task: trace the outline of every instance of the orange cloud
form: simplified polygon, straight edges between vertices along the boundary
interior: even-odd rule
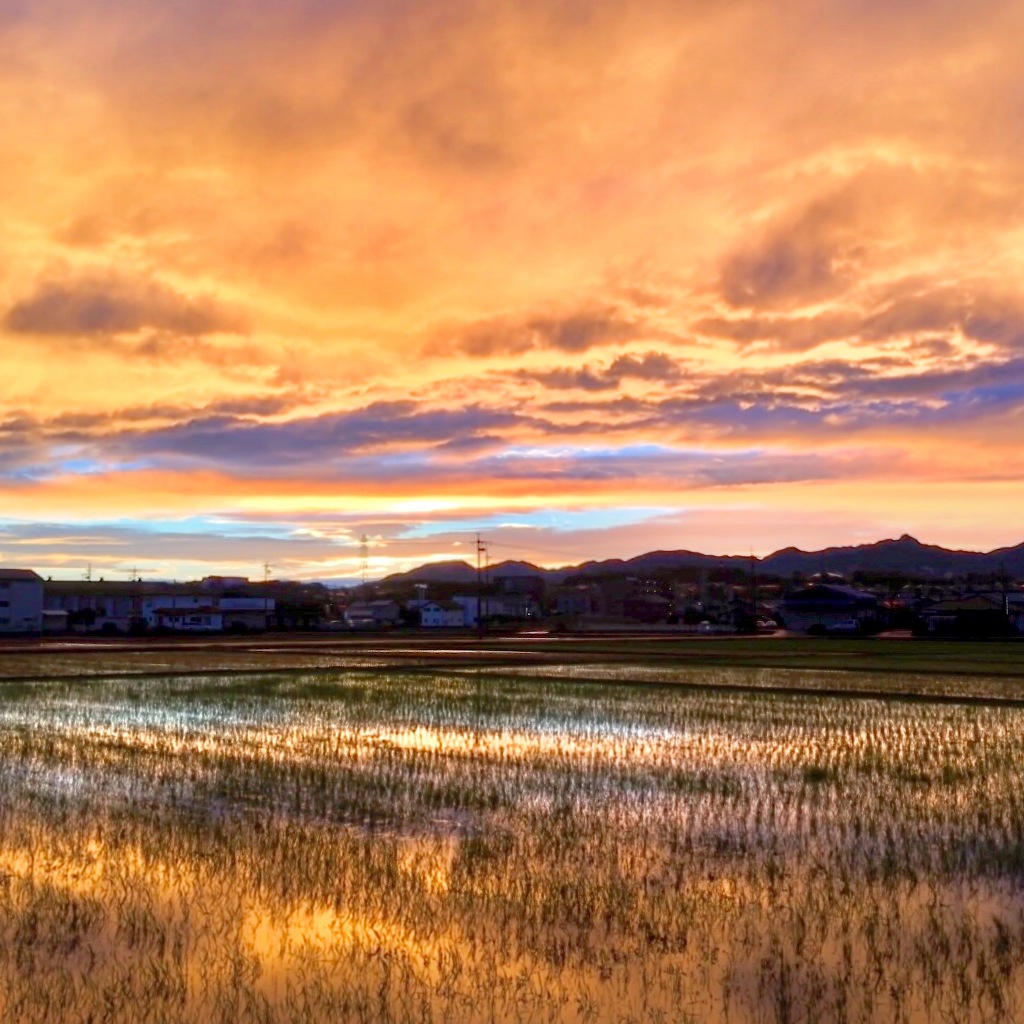
[[[1016,429],[1024,410],[1024,308],[1017,296],[1024,255],[1016,214],[1024,185],[1018,124],[1020,5],[1008,1],[759,5],[748,0],[624,3],[527,0],[353,3],[152,3],[48,1],[0,14],[0,106],[6,127],[0,146],[0,484],[7,515],[106,521],[125,513],[141,520],[240,508],[281,516],[334,501],[359,510],[602,507],[623,503],[706,509],[731,499],[796,523],[822,492],[821,521],[852,522],[845,500],[881,529],[899,509],[895,532],[941,526],[931,503],[942,488],[985,496],[978,537],[1011,530]],[[625,526],[586,543],[644,543]]]

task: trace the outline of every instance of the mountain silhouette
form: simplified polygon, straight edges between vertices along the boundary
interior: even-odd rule
[[[523,561],[507,561],[488,566],[490,580],[503,576],[539,575],[554,584],[572,578],[640,573],[670,572],[686,569],[731,569],[749,570],[752,564],[758,572],[782,576],[831,572],[847,575],[857,571],[890,572],[925,578],[1001,573],[1017,578],[1024,577],[1024,543],[987,552],[956,550],[923,543],[908,534],[864,545],[832,547],[809,552],[790,546],[762,558],[739,555],[711,555],[685,550],[647,552],[629,559],[596,560],[554,569],[545,569]],[[476,581],[476,568],[463,560],[427,564],[407,572],[386,577],[385,583],[445,582],[470,584]]]

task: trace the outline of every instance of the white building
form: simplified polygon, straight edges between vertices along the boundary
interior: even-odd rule
[[[168,594],[149,595],[142,601],[142,614],[149,628],[162,627],[186,631],[215,631],[230,627],[259,630],[266,629],[275,611],[275,599],[260,597],[212,597],[208,594]]]
[[[524,620],[539,617],[540,607],[531,595],[521,594],[513,595],[486,595],[478,599],[476,596],[456,596],[452,600],[463,609],[464,620],[463,624],[467,627],[474,627],[478,625],[478,616],[481,610],[483,620]]]
[[[43,597],[43,581],[34,571],[22,569],[0,569],[0,633],[40,633],[42,629]]]
[[[202,595],[166,593],[146,595],[143,599],[141,605],[142,616],[148,627],[153,628],[163,625],[171,625],[171,619],[178,620],[179,616],[171,616],[167,613],[194,610],[211,606],[210,595]]]
[[[463,607],[455,602],[439,601],[426,601],[419,606],[421,626],[425,628],[460,628],[464,626],[465,620],[465,615]]]

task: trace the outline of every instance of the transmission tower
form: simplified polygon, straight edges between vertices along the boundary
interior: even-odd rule
[[[360,570],[362,585],[365,586],[367,582],[369,555],[369,537],[364,533],[361,538],[360,543]]]

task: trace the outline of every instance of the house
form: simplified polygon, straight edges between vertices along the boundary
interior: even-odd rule
[[[351,628],[386,628],[396,625],[400,618],[400,607],[396,601],[384,599],[353,603],[346,608],[344,614],[344,620]]]
[[[1005,606],[1010,623],[1017,633],[1024,634],[1024,592],[1019,591],[1013,591],[1004,596],[1004,600]]]
[[[196,612],[200,609],[206,609],[207,616],[214,610],[209,595],[168,590],[144,596],[141,601],[141,615],[148,627],[153,628],[163,626],[173,628],[178,628],[172,623],[181,622],[181,615],[171,613],[188,612]],[[221,628],[207,626],[206,628]]]
[[[518,574],[512,575],[501,574],[493,576],[493,588],[500,594],[527,596],[531,598],[538,604],[544,601],[546,590],[546,582],[543,576],[539,574]]]
[[[216,592],[247,587],[251,581],[246,577],[212,575],[203,578],[198,585],[201,590],[209,592],[210,591]]]
[[[923,607],[918,614],[928,634],[951,636],[1004,636],[1016,631],[1017,616],[1009,614],[1009,603],[1003,595],[973,594],[967,596],[939,601]]]
[[[486,614],[494,618],[510,620],[519,620],[536,619],[541,617],[541,605],[537,598],[529,593],[514,592],[494,597],[484,597],[484,609]]]
[[[51,610],[44,607],[42,614],[42,631],[44,635],[62,635],[68,632],[68,612],[60,610]]]
[[[463,609],[465,627],[477,627],[481,618],[485,621],[498,621],[523,620],[539,618],[541,610],[534,598],[527,594],[506,594],[508,595],[456,596],[452,600]]]
[[[787,593],[780,604],[779,609],[786,628],[792,631],[826,631],[843,628],[869,629],[873,627],[877,616],[878,601],[875,595],[849,587],[830,583],[809,585]],[[851,627],[850,623],[856,623],[856,627]]]
[[[564,586],[557,590],[555,596],[555,613],[562,616],[575,616],[593,614],[600,612],[600,595],[597,587],[593,585]]]
[[[268,618],[275,612],[275,599],[267,597],[230,597],[202,592],[196,585],[174,585],[136,581],[62,580],[46,582],[44,586],[44,628],[48,633],[60,631],[122,633],[148,628],[182,628],[182,616],[167,614],[172,611],[197,613],[197,609],[205,609],[205,620],[197,627],[205,630],[225,628],[266,629]]]
[[[980,593],[1002,608],[1013,632],[1024,634],[1024,591],[1018,588],[1009,588],[1001,590],[987,590]]]
[[[0,569],[0,634],[39,634],[42,630],[44,585],[42,579],[33,570],[19,569]]]
[[[154,609],[152,613],[155,619],[155,625],[159,628],[168,629],[178,632],[211,632],[223,630],[223,617],[220,611],[211,605],[201,606],[158,608]]]
[[[126,632],[141,621],[142,589],[147,585],[133,582],[95,580],[47,580],[44,586],[44,616],[47,621],[46,631],[59,631],[61,619],[66,629],[77,632],[93,631],[108,632]]]
[[[671,600],[656,594],[639,592],[626,596],[623,600],[623,613],[626,618],[650,624],[667,622],[674,609]]]
[[[419,606],[421,626],[425,628],[462,628],[465,623],[465,616],[463,606],[453,601],[427,601]]]
[[[268,628],[269,623],[275,611],[275,599],[265,597],[231,597],[223,596],[216,602],[216,606],[221,613],[224,629],[237,631],[252,630],[262,631]]]

